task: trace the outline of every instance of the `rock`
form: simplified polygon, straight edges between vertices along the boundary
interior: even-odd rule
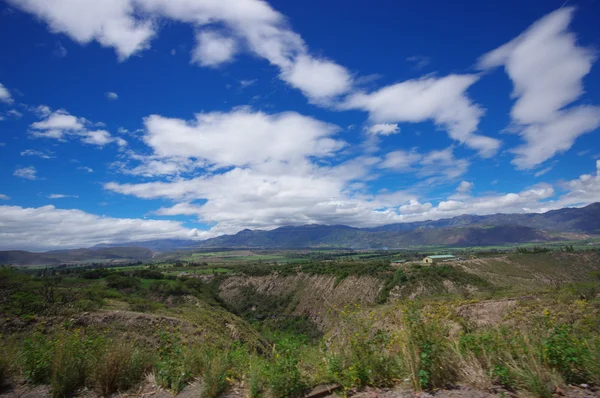
[[[306,396],[306,398],[320,398],[328,396],[332,394],[332,392],[337,390],[341,388],[341,386],[337,384],[326,384],[324,385],[319,385],[312,389]]]

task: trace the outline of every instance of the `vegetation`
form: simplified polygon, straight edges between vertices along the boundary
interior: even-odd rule
[[[558,253],[522,251],[500,259],[428,266],[411,263],[395,266],[370,252],[362,258],[335,255],[330,259],[319,261],[307,254],[303,262],[278,263],[250,262],[227,265],[227,273],[194,273],[212,266],[180,264],[187,272],[172,273],[173,266],[93,267],[64,268],[26,273],[7,267],[0,268],[0,385],[17,388],[21,379],[29,385],[47,385],[54,397],[71,396],[85,387],[104,396],[137,388],[149,375],[156,384],[175,394],[197,380],[201,397],[218,397],[232,387],[244,386],[249,396],[288,397],[301,396],[308,389],[321,383],[336,383],[346,392],[368,386],[387,387],[406,382],[414,390],[429,390],[463,383],[482,389],[499,386],[507,390],[547,397],[570,384],[600,385],[600,261],[593,255],[572,253],[569,246]],[[238,286],[241,301],[225,300],[222,291],[229,278],[267,280],[272,285],[286,278],[305,275],[337,282],[328,289],[343,289],[342,280],[369,280],[382,288],[370,304],[328,304],[328,313],[316,316],[314,312],[299,312],[295,289],[275,294],[251,284]],[[536,288],[513,290],[497,281],[508,280],[543,275]]]

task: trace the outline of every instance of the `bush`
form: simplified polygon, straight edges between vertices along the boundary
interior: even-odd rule
[[[180,340],[178,336],[167,329],[161,331],[159,335],[160,341],[158,351],[158,361],[155,365],[155,376],[158,384],[162,387],[167,389],[176,394],[182,390],[189,379],[191,375],[186,371],[183,348]]]
[[[94,365],[93,374],[93,381],[97,390],[104,396],[131,388],[141,381],[145,373],[152,368],[152,358],[149,353],[139,348],[135,348],[135,344],[128,342],[119,342],[119,343],[109,345]]]
[[[129,276],[125,276],[120,274],[113,273],[106,278],[107,286],[111,288],[118,289],[138,289],[141,285],[141,280],[137,278]]]
[[[33,384],[40,384],[49,383],[50,381],[55,342],[39,332],[34,332],[32,336],[24,339],[22,350],[22,361],[23,371],[27,381]]]
[[[306,388],[306,384],[302,378],[299,369],[299,359],[298,354],[299,346],[297,342],[289,338],[281,341],[274,346],[272,360],[266,365],[265,373],[267,384],[271,394],[275,398],[293,397],[301,395],[302,391]]]
[[[231,379],[229,378],[232,366],[231,359],[227,352],[212,352],[207,355],[205,365],[201,375],[203,383],[203,388],[201,396],[204,398],[216,398],[226,391],[230,384]]]
[[[93,335],[86,335],[80,329],[73,332],[67,332],[59,334],[55,341],[51,372],[51,381],[50,383],[53,397],[63,397],[71,394],[78,388],[84,386],[90,375],[92,367],[104,346],[105,341],[100,337]]]
[[[17,357],[15,348],[11,341],[0,334],[0,392],[2,388],[10,382],[15,368],[16,357]]]

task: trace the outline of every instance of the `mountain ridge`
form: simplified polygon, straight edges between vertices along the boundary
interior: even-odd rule
[[[483,246],[584,239],[593,236],[600,236],[600,203],[594,203],[580,208],[566,208],[540,213],[522,213],[518,214],[500,213],[488,215],[462,215],[444,219],[390,224],[368,228],[360,228],[343,225],[332,225],[310,224],[295,226],[284,226],[271,230],[255,230],[245,229],[230,235],[224,235],[200,241],[181,239],[159,239],[136,242],[98,244],[87,249],[58,250],[39,253],[20,251],[0,251],[0,263],[39,264],[53,264],[72,261],[88,261],[92,259],[119,260],[148,260],[157,252],[168,252],[176,250],[218,249],[227,248],[269,249],[328,248],[367,249],[404,248],[415,246]]]

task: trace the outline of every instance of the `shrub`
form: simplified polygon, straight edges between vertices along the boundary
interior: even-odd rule
[[[141,280],[137,278],[129,276],[125,276],[120,274],[112,273],[106,278],[107,286],[111,288],[118,289],[138,289],[141,285]]]
[[[136,348],[134,343],[128,342],[119,342],[109,345],[95,363],[93,370],[93,381],[96,388],[104,397],[118,391],[122,391],[132,387],[141,381],[144,375],[152,366],[152,358],[149,353],[139,348]]]
[[[22,350],[22,361],[23,371],[27,381],[33,384],[42,384],[50,382],[50,378],[52,366],[52,359],[54,351],[54,341],[48,338],[38,331],[36,331],[29,337],[24,339]]]
[[[155,365],[155,376],[158,384],[162,387],[168,389],[175,394],[182,390],[190,377],[190,374],[186,371],[182,345],[178,336],[167,329],[161,331],[159,335],[160,341],[158,351],[158,361]]]
[[[203,388],[201,396],[204,398],[214,398],[226,391],[230,384],[231,379],[229,377],[231,370],[231,359],[228,352],[217,352],[219,351],[209,353],[206,358],[205,366],[201,374],[203,384]]]
[[[443,386],[454,383],[457,379],[456,366],[452,361],[451,345],[448,336],[448,327],[439,319],[435,317],[424,318],[418,304],[409,304],[404,311],[404,339],[403,350],[406,364],[414,389],[429,389]]]
[[[272,359],[267,365],[265,370],[266,384],[268,385],[271,395],[275,398],[293,397],[299,396],[306,387],[299,370],[298,345],[296,341],[286,338],[274,346]]]
[[[72,332],[65,332],[61,333],[56,337],[52,362],[50,383],[53,397],[63,397],[71,394],[78,388],[84,386],[90,375],[92,366],[104,346],[104,339],[90,334],[86,335],[80,330],[76,330]]]
[[[0,335],[0,391],[7,384],[10,382],[16,363],[17,355],[13,341]]]

